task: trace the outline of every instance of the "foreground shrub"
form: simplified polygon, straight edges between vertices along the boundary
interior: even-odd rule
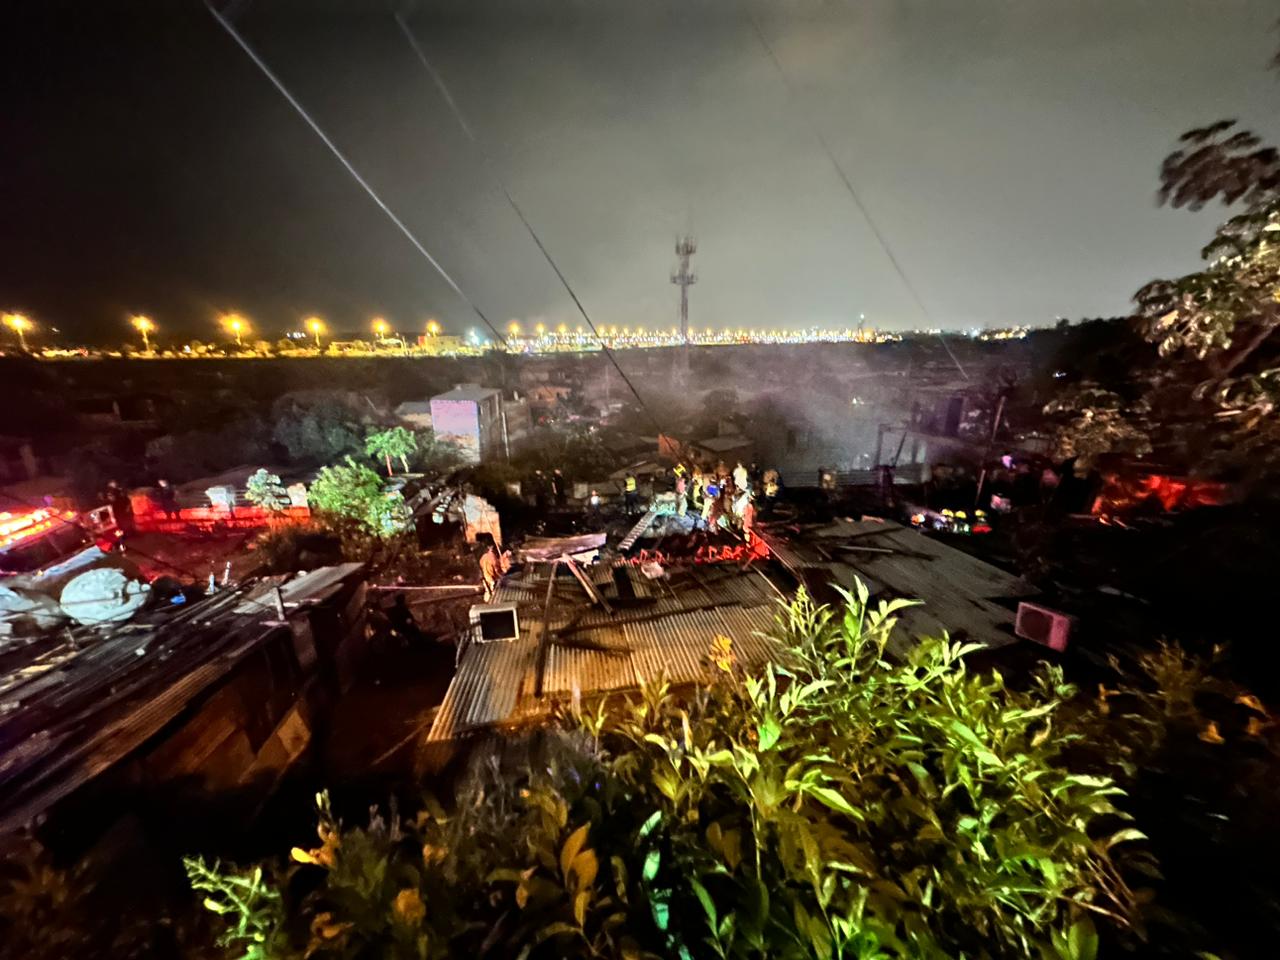
[[[1114,857],[1142,863],[1141,835],[1112,804],[1121,790],[1108,778],[1071,769],[1062,752],[1078,738],[1065,725],[1060,705],[1075,693],[1056,670],[1045,668],[1029,691],[1012,690],[998,674],[976,675],[965,668],[967,648],[942,639],[923,643],[904,664],[883,657],[901,600],[870,610],[861,585],[840,610],[815,607],[803,593],[779,616],[778,637],[789,650],[783,662],[751,677],[738,668],[731,642],[721,637],[707,654],[721,679],[711,688],[682,699],[662,685],[568,714],[560,726],[527,739],[511,770],[512,749],[477,757],[449,812],[430,799],[415,818],[375,816],[367,828],[342,828],[321,797],[320,847],[296,851],[278,889],[306,894],[278,899],[253,876],[221,875],[195,862],[188,868],[199,884],[254,890],[256,906],[229,894],[211,907],[232,917],[227,936],[248,955],[290,957],[955,957],[1036,956],[1085,960],[1096,953],[1096,920],[1119,932],[1130,929],[1138,901]]]

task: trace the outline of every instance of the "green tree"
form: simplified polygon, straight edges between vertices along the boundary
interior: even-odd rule
[[[1135,329],[1157,350],[1149,371],[1142,371],[1155,446],[1192,464],[1209,459],[1223,466],[1255,468],[1273,465],[1280,450],[1280,291],[1280,151],[1229,119],[1187,132],[1161,167],[1159,198],[1162,203],[1197,210],[1214,201],[1236,210],[1202,250],[1205,267],[1177,278],[1152,280],[1136,293]],[[1125,430],[1115,434],[1123,443],[1132,440]]]
[[[1175,207],[1198,209],[1215,200],[1238,211],[1220,226],[1202,252],[1206,267],[1178,278],[1153,280],[1136,293],[1136,326],[1144,338],[1156,347],[1159,361],[1148,381],[1147,406],[1160,414],[1157,443],[1180,449],[1188,459],[1209,458],[1233,465],[1273,463],[1280,448],[1280,266],[1280,152],[1228,119],[1183,134],[1180,147],[1163,161],[1159,199]]]
[[[392,459],[400,459],[405,473],[409,471],[408,456],[418,450],[417,440],[414,433],[403,427],[399,426],[368,434],[365,439],[365,451],[370,456],[384,458],[388,477],[393,476]]]
[[[1086,381],[1065,391],[1046,406],[1044,412],[1062,420],[1054,439],[1057,456],[1079,458],[1084,467],[1099,455],[1110,452],[1123,452],[1140,457],[1151,452],[1152,447],[1145,423],[1149,410],[1145,401],[1141,399],[1128,404],[1118,393],[1104,389],[1095,383]]]
[[[1280,155],[1274,147],[1264,147],[1256,135],[1236,128],[1234,121],[1222,121],[1183,135],[1184,146],[1166,159],[1162,172],[1161,200],[1196,209],[1213,200],[1244,209],[1221,225],[1203,252],[1206,268],[1172,280],[1154,280],[1136,294],[1140,329],[1168,363],[1164,382],[1189,385],[1190,400],[1227,429],[1238,453],[1273,457],[1280,434],[1280,366],[1275,361],[1280,325]]]
[[[438,439],[431,430],[422,430],[415,433],[417,454],[415,460],[418,468],[426,473],[436,475],[445,473],[461,464],[463,460],[461,451],[456,443]]]
[[[282,395],[273,406],[273,440],[284,446],[293,461],[305,463],[332,463],[350,455],[358,455],[364,451],[364,438],[373,420],[373,413],[364,397],[350,392],[330,390],[304,390]]]
[[[403,530],[408,522],[408,510],[400,493],[389,494],[383,490],[381,477],[370,469],[347,456],[345,463],[326,467],[321,470],[310,487],[309,500],[312,510],[323,517],[336,521],[340,524],[352,523],[374,537],[387,537]]]
[[[260,468],[247,478],[245,496],[253,503],[274,514],[285,511],[291,504],[287,491],[279,476],[268,472],[265,468]]]

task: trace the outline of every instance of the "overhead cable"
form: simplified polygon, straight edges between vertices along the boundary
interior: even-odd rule
[[[930,327],[936,328],[933,318],[885,237],[864,203],[843,166],[839,161],[812,115],[804,109],[785,70],[754,15],[748,13],[748,18],[765,53],[781,78],[790,99],[796,103],[815,137],[862,217],[876,239],[909,295]],[[945,339],[939,332],[938,337],[961,375],[967,380],[969,376]]]
[[[205,0],[205,5],[216,20],[282,95],[374,202],[445,281],[458,297],[464,301],[501,344],[506,345],[505,337],[476,304],[466,294],[423,244],[392,210],[288,89],[238,31],[233,23],[216,8],[211,0]]]
[[[498,174],[496,165],[468,123],[440,74],[433,66],[402,16],[398,12],[393,16],[418,59],[432,79],[461,130],[478,152],[491,177],[574,303],[599,345],[645,412],[655,429],[661,432],[661,428],[656,418],[599,333],[578,296],[519,205]]]

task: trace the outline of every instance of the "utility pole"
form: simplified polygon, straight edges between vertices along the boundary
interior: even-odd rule
[[[697,282],[697,276],[690,271],[690,258],[697,250],[696,240],[692,236],[677,237],[675,245],[675,252],[678,258],[678,267],[671,277],[671,282],[680,287],[681,294],[679,315],[681,340],[687,344],[689,339],[688,322],[688,287]]]

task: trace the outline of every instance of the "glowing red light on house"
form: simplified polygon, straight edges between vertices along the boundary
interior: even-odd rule
[[[763,559],[769,557],[769,551],[763,540],[758,537],[752,537],[750,542],[742,542],[731,544],[702,543],[693,549],[681,549],[678,544],[673,550],[651,549],[642,549],[626,559],[631,564],[637,566],[655,562],[665,567],[677,566],[744,562],[750,559]]]
[[[0,512],[0,549],[5,549],[32,539],[61,524],[74,522],[76,516],[74,512],[66,511],[58,511],[51,508],[42,508],[24,513]]]

